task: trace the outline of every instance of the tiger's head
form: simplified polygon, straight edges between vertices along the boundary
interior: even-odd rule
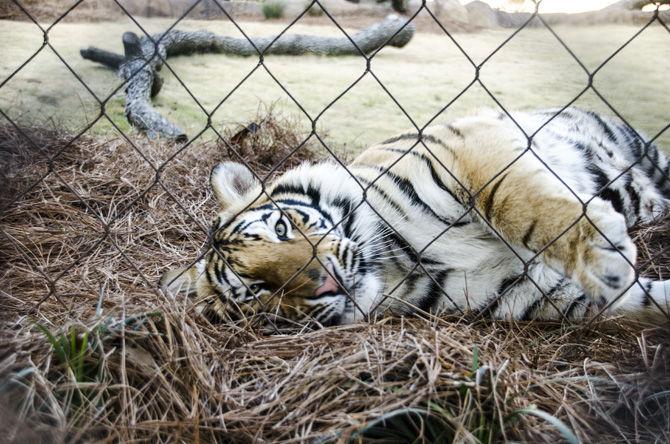
[[[211,186],[221,208],[211,227],[211,249],[190,268],[169,271],[162,276],[160,287],[172,293],[183,292],[195,298],[200,309],[221,319],[238,319],[261,313],[267,314],[275,321],[326,326],[350,322],[365,315],[364,301],[380,292],[380,282],[368,252],[373,246],[360,234],[370,234],[361,217],[356,218],[356,202],[361,200],[360,191],[346,190],[346,177],[333,165],[304,165],[284,174],[272,184],[264,186],[244,165],[227,161],[214,168],[210,177]]]

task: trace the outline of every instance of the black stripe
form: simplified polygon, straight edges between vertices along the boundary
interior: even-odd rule
[[[401,140],[414,140],[424,142],[430,142],[439,145],[443,148],[453,153],[453,149],[447,145],[444,141],[432,135],[428,134],[423,134],[420,136],[416,133],[406,133],[386,140],[382,142],[382,145],[391,144],[397,142]],[[463,136],[459,131],[454,128],[455,132],[457,131],[461,138]]]
[[[583,153],[586,159],[584,161],[589,162],[593,161],[593,157],[594,157],[593,153],[590,147],[583,143],[576,141],[571,141],[572,145],[579,151]]]
[[[358,177],[359,181],[371,189],[375,191],[394,208],[397,212],[401,214],[403,218],[407,219],[408,217],[403,208],[396,202],[383,190],[375,183],[373,183],[362,177]]]
[[[242,238],[238,237],[221,239],[216,241],[214,245],[220,251],[225,253],[229,253],[233,251],[239,251],[236,249],[232,248],[233,246],[247,243],[245,238],[252,237],[258,235],[251,235],[247,233],[241,233]]]
[[[565,278],[560,278],[558,281],[549,291],[544,297],[550,298],[554,296],[558,291],[566,286],[567,279]]]
[[[291,208],[291,210],[298,214],[301,217],[303,225],[307,225],[308,221],[309,221],[310,215],[307,213],[303,211],[296,208]],[[312,226],[316,224],[318,222],[314,222],[312,225]]]
[[[503,181],[506,177],[508,173],[505,173],[493,186],[489,195],[488,196],[484,206],[485,216],[488,221],[491,221],[490,215],[493,208],[494,197],[499,187]]]
[[[546,301],[544,300],[550,300],[560,289],[565,287],[566,283],[566,278],[562,278],[545,294],[543,294],[539,297],[524,310],[524,312],[519,320],[528,321],[534,318],[535,311]]]
[[[210,286],[214,286],[215,283],[220,281],[220,278],[218,278],[219,273],[216,266],[212,267],[206,267],[205,270],[205,276],[207,280],[208,284],[210,284]],[[213,268],[218,280],[216,282],[214,279],[211,275],[211,268]]]
[[[479,315],[483,317],[485,316],[488,317],[493,315],[499,306],[503,299],[504,295],[499,294],[495,293],[491,301],[487,303],[487,305],[480,310]]]
[[[628,191],[629,197],[631,202],[630,203],[633,208],[635,215],[639,216],[640,214],[641,208],[640,203],[640,197],[637,191],[636,191],[631,182],[626,188],[627,193]]]
[[[446,269],[438,272],[434,279],[429,276],[430,282],[426,293],[416,306],[424,312],[429,312],[435,305],[439,301],[442,294],[446,294],[444,291],[444,283],[449,273],[450,269]]]
[[[403,250],[402,253],[409,257],[416,257],[410,249],[403,248],[404,243],[394,232],[386,236],[385,240],[389,240],[390,242],[384,244],[384,251],[378,251],[372,254],[370,260],[373,265],[378,266],[387,266],[388,261],[399,270],[404,270],[407,268],[401,259],[400,253],[398,252],[396,247],[399,247]]]
[[[217,283],[225,282],[232,290],[232,287],[224,272],[222,270],[223,261],[219,261],[213,266],[217,279]],[[209,273],[209,268],[206,273],[209,283],[212,288],[216,294],[217,298],[223,303],[225,304],[228,302],[225,296],[225,294],[219,291],[219,287],[213,282]],[[222,265],[220,268],[219,265]]]
[[[344,197],[337,197],[332,204],[341,210],[341,214],[342,220],[340,223],[346,219],[343,226],[343,232],[346,237],[350,237],[351,235],[352,226],[355,220],[356,216],[353,210],[353,203],[350,198]]]
[[[247,222],[241,226],[239,226],[243,224],[239,224],[236,228],[239,230],[231,232],[230,234],[235,234],[238,232],[243,232],[251,225],[255,223],[260,222],[263,220],[261,219],[254,219],[254,220]]]
[[[425,134],[421,136],[421,141],[426,141],[439,145],[449,151],[453,153],[453,149],[446,144],[445,142],[438,138],[432,135],[428,134]]]
[[[526,248],[531,249],[528,245],[529,242],[536,228],[537,224],[537,220],[533,220],[533,221],[524,235],[522,239],[522,243]]]
[[[570,320],[571,317],[576,308],[582,304],[587,298],[586,294],[581,294],[580,296],[574,299],[563,313],[564,318]]]
[[[308,196],[311,200],[311,204],[318,206],[320,202],[321,198],[319,190],[310,184],[306,188],[302,185],[290,184],[277,184],[273,189],[270,194],[271,197],[281,194],[295,194],[304,195]]]
[[[533,318],[534,314],[537,309],[544,301],[545,300],[542,297],[538,298],[525,309],[521,317],[520,318],[521,321],[529,321]]]
[[[416,254],[412,247],[398,234],[394,231],[393,231],[387,235],[388,239],[392,240],[413,262],[418,263],[429,265],[434,265],[441,263],[429,258],[420,257],[420,256]]]
[[[226,283],[231,289],[232,290],[234,290],[232,285],[229,280],[225,269],[222,269],[221,273],[220,274],[222,278],[222,281]]]
[[[243,218],[231,231],[230,234],[234,234],[240,231],[241,227],[247,223]]]
[[[358,255],[356,259],[358,259],[358,265],[357,269],[360,274],[364,276],[368,272],[370,267],[369,267],[367,258],[362,255]],[[371,261],[373,265],[378,265],[373,261]]]
[[[668,180],[668,175],[670,172],[670,162],[665,165],[667,166],[661,170],[659,167],[659,176],[655,179],[655,183],[658,189],[661,191]]]
[[[602,142],[603,141],[598,141],[597,143],[597,147],[604,151],[609,158],[613,158],[614,156],[614,152],[605,146]]]
[[[406,277],[403,283],[405,284],[404,294],[409,295],[415,290],[417,281],[420,279],[418,278],[424,277],[424,274],[417,271],[415,271],[415,272]]]
[[[480,316],[489,316],[495,313],[495,312],[510,289],[514,286],[524,283],[526,279],[526,274],[521,274],[504,279],[496,292],[489,302],[480,310]]]
[[[575,113],[575,112],[579,113],[583,113],[583,111],[582,110],[577,108],[571,107],[572,108],[567,108],[561,111],[560,113],[557,117],[569,120],[574,120],[578,117]],[[554,108],[553,112],[549,110],[549,114],[551,114],[555,115],[558,110]]]
[[[275,199],[275,203],[281,203],[290,206],[305,207],[315,209],[319,209],[314,204],[295,199],[285,198],[281,199]],[[274,209],[276,209],[275,204],[267,204]],[[257,210],[263,207],[258,207],[254,209]]]
[[[383,148],[379,148],[384,151],[391,152],[399,153],[403,155],[410,155],[416,157],[423,157],[423,155],[413,150],[408,149],[404,149],[391,147],[381,147]]]
[[[609,188],[605,188],[599,195],[599,197],[612,203],[614,210],[619,213],[624,214],[624,205],[623,200],[619,191]]]
[[[216,216],[216,218],[212,224],[212,228],[215,230],[220,227],[218,226],[221,225],[221,216]]]
[[[596,186],[596,192],[601,191],[609,184],[610,180],[603,170],[596,165],[590,163],[586,169],[591,175],[593,179]]]
[[[643,307],[647,307],[651,305],[651,290],[653,283],[654,282],[650,280],[645,284],[644,288],[643,297]]]
[[[612,203],[614,210],[622,214],[624,213],[624,202],[619,190],[611,188],[610,180],[603,170],[596,165],[592,164],[587,167],[587,171],[592,175],[597,190],[597,194],[599,197]]]
[[[657,163],[659,155],[658,151],[654,144],[650,144],[647,151],[647,155],[651,161],[654,165],[655,166],[657,166]]]
[[[416,133],[406,133],[391,138],[386,140],[381,143],[384,144],[390,144],[401,140],[405,140],[412,139],[417,140],[418,138],[418,134]]]
[[[448,129],[452,131],[456,136],[462,139],[464,139],[464,136],[461,131],[457,128],[450,124],[449,124],[447,125],[446,125]]]
[[[228,282],[223,275],[222,266],[223,262],[219,256],[219,252],[213,251],[210,261],[215,261],[212,267],[214,271],[216,278],[216,282],[220,283],[225,281],[227,284]]]
[[[461,202],[454,192],[446,186],[439,176],[432,163],[428,158],[424,158],[425,162],[429,169],[431,177],[438,187],[444,191],[452,197],[457,203],[462,204]]]
[[[647,157],[648,163],[647,161],[646,171],[645,169],[646,174],[649,178],[653,178],[654,177],[657,170],[657,166],[648,158]]]
[[[303,207],[312,209],[318,212],[332,224],[334,224],[333,219],[331,214],[319,205],[313,202],[312,197],[308,196],[312,202],[309,203],[294,199],[287,198],[281,199],[276,199],[275,202],[284,204],[290,207]],[[274,204],[270,203],[248,210],[251,211],[256,211],[266,209],[271,209],[275,211],[280,209]],[[297,194],[307,195],[299,191],[295,191],[296,195]],[[293,208],[297,213],[297,209]],[[320,200],[320,194],[319,197]]]
[[[461,203],[457,196],[451,189],[446,186],[439,176],[434,166],[432,161],[426,156],[420,153],[413,151],[409,151],[409,153],[405,150],[400,149],[396,148],[389,148],[383,148],[383,150],[392,152],[403,153],[407,153],[412,156],[419,159],[425,163],[429,170],[431,177],[438,187],[444,191],[452,197],[456,202]]]
[[[615,143],[618,143],[618,140],[612,129],[609,124],[602,119],[599,115],[591,111],[588,111],[587,114],[591,116],[601,128],[609,140]]]
[[[391,172],[388,171],[384,174],[396,184],[401,191],[410,201],[414,205],[421,207],[426,212],[432,215],[433,217],[446,224],[452,223],[447,219],[439,215],[427,204],[421,199],[410,181]]]
[[[634,132],[630,126],[624,124],[619,127],[623,132],[626,139],[626,145],[629,149],[636,159],[640,157],[642,153],[642,145],[641,140]]]

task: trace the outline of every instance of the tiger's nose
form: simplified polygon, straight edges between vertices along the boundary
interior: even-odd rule
[[[333,272],[333,267],[329,264],[325,273],[324,272],[325,278],[321,286],[314,291],[314,295],[318,297],[323,295],[330,294],[335,294],[339,293],[343,291],[341,286],[339,282],[335,279]]]
[[[331,276],[327,275],[325,280],[323,284],[315,290],[315,296],[320,296],[327,293],[337,293],[340,288],[336,280]]]

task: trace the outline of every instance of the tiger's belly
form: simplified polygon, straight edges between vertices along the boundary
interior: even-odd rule
[[[427,312],[448,312],[461,313],[466,311],[483,309],[490,301],[496,297],[508,281],[524,273],[524,262],[532,259],[533,254],[526,250],[513,250],[498,238],[492,234],[480,222],[473,222],[464,226],[451,228],[445,232],[441,230],[424,231],[420,240],[408,230],[406,239],[415,254],[397,254],[385,270],[384,290],[377,305],[383,310],[389,310],[395,313],[411,313],[417,309]],[[426,237],[432,240],[425,242]]]

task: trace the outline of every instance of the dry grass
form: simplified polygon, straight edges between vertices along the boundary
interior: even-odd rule
[[[385,417],[386,442],[403,442],[409,434],[420,441],[436,441],[436,433],[443,433],[441,442],[496,442],[501,441],[554,442],[566,439],[554,421],[559,420],[583,442],[670,441],[670,341],[666,330],[635,327],[619,322],[598,325],[598,330],[575,326],[466,322],[444,318],[383,319],[376,322],[277,336],[265,335],[247,325],[213,325],[197,315],[187,300],[172,300],[156,290],[155,283],[163,270],[183,264],[204,248],[207,224],[214,210],[206,182],[210,166],[226,157],[227,148],[213,142],[196,144],[180,152],[177,146],[132,139],[146,160],[124,139],[81,138],[67,147],[68,136],[54,131],[25,130],[41,150],[54,156],[51,173],[36,151],[12,127],[0,127],[0,169],[11,186],[3,196],[0,239],[1,286],[0,391],[2,427],[11,442],[50,441],[318,442],[370,440],[380,429],[371,430],[370,423]],[[264,173],[284,157],[301,135],[291,130],[291,122],[273,114],[259,116],[260,128],[234,147]],[[639,231],[640,251],[657,251],[667,237],[667,224]],[[663,256],[651,271],[667,274],[669,261]],[[251,144],[264,144],[262,161],[248,151]],[[308,159],[311,145],[290,159]],[[156,172],[147,162],[160,170],[161,183],[156,183]],[[551,415],[549,420],[536,416],[538,410]]]

